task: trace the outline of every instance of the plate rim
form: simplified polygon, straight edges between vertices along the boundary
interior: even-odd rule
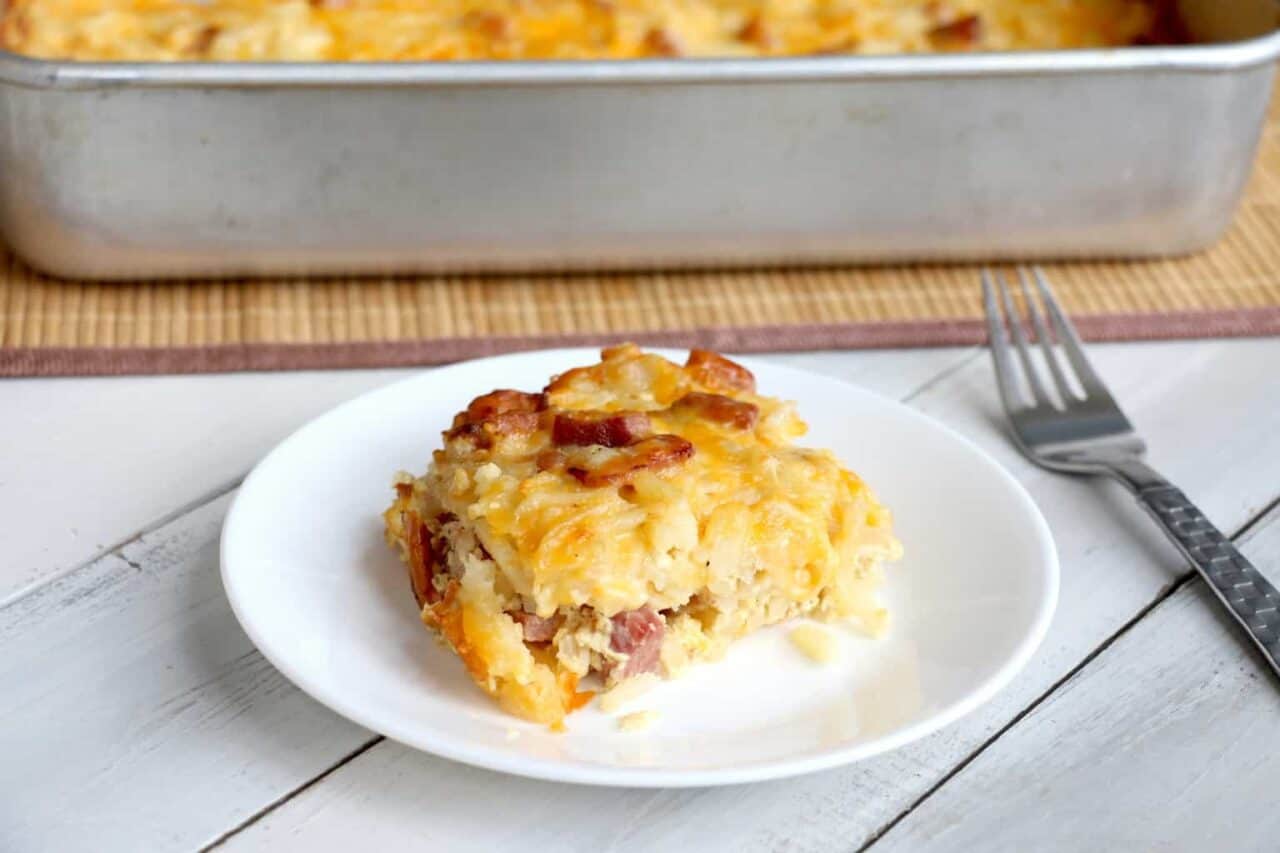
[[[1025,487],[983,448],[946,424],[892,398],[839,377],[744,356],[733,356],[750,368],[754,362],[773,370],[837,383],[940,432],[963,447],[1004,484],[1031,521],[1045,577],[1045,590],[1030,628],[1000,667],[963,697],[922,720],[870,741],[832,749],[804,758],[750,761],[713,769],[678,770],[587,764],[511,753],[500,747],[467,744],[439,731],[404,728],[371,719],[339,693],[322,687],[276,652],[272,643],[264,640],[246,610],[228,561],[229,543],[249,491],[269,462],[320,422],[341,411],[363,403],[367,398],[459,368],[517,360],[534,355],[550,358],[597,358],[598,347],[537,349],[461,361],[423,371],[366,391],[309,418],[266,452],[240,484],[225,516],[219,539],[219,574],[223,589],[237,622],[263,657],[311,699],[356,724],[413,749],[467,765],[531,779],[598,786],[648,788],[690,788],[740,784],[793,777],[850,764],[900,748],[949,726],[988,702],[1021,671],[1044,640],[1057,607],[1060,590],[1060,567],[1056,544],[1046,519]],[[688,350],[646,347],[646,351],[670,357]]]

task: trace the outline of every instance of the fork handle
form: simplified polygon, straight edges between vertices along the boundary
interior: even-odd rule
[[[1220,601],[1258,647],[1273,670],[1280,675],[1280,593],[1199,510],[1180,490],[1167,483],[1145,485],[1137,489],[1136,494],[1143,506],[1157,521],[1191,563]]]

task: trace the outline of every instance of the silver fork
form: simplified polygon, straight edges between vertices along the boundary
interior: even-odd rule
[[[1235,621],[1242,627],[1276,673],[1280,675],[1280,594],[1182,492],[1142,461],[1146,446],[1088,361],[1076,331],[1056,301],[1041,270],[1019,268],[1018,276],[1031,332],[1030,336],[1016,310],[1003,274],[984,269],[981,273],[990,344],[1000,393],[1016,442],[1023,453],[1038,465],[1059,472],[1111,476],[1127,487],[1188,559]],[[1038,341],[1050,379],[1034,363],[1033,344]],[[1057,345],[1052,340],[1032,289],[1042,301]]]

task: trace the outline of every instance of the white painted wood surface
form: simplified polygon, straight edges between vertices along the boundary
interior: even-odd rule
[[[1185,583],[941,789],[883,837],[876,851],[1087,849],[1275,851],[1280,845],[1280,748],[1280,694],[1257,655],[1242,653],[1233,625],[1213,607],[1205,584]],[[1280,583],[1280,511],[1274,511],[1244,540],[1243,551],[1273,583]]]
[[[217,578],[216,538],[228,497],[202,498],[226,491],[276,439],[335,401],[397,377],[397,371],[102,380],[40,380],[0,383],[0,516],[11,520],[0,576],[0,722],[0,850],[188,850],[218,841],[231,849],[609,849],[856,850],[862,846],[977,850],[1007,839],[1006,849],[1079,849],[1089,827],[1112,846],[1185,848],[1172,826],[1187,826],[1186,840],[1251,842],[1264,837],[1215,835],[1229,820],[1223,782],[1246,777],[1256,794],[1242,814],[1264,822],[1280,770],[1268,755],[1280,717],[1280,693],[1188,584],[1162,601],[1186,569],[1125,496],[1103,485],[1053,476],[1025,464],[1000,432],[988,360],[971,349],[900,352],[800,354],[774,358],[858,381],[951,423],[997,455],[1032,491],[1055,531],[1063,560],[1062,604],[1045,646],[1021,676],[984,709],[924,742],[856,766],[789,781],[706,791],[618,791],[517,780],[435,759],[377,739],[307,699],[258,656],[230,613]],[[1095,360],[1152,446],[1152,459],[1229,532],[1251,521],[1280,495],[1280,340],[1097,346]],[[1169,800],[1185,813],[1181,825],[1142,815],[1139,806]],[[1127,803],[1109,810],[1097,786],[1109,778],[1126,779]],[[1250,541],[1256,558],[1280,548],[1273,520]],[[1196,835],[1190,821],[1198,808],[1222,811]]]
[[[0,385],[0,432],[5,450],[0,463],[0,511],[13,530],[37,533],[8,540],[0,568],[0,602],[62,571],[78,566],[170,515],[228,489],[248,472],[254,462],[302,422],[361,392],[406,374],[403,370],[277,374],[233,374],[201,377],[83,378],[7,380]]]

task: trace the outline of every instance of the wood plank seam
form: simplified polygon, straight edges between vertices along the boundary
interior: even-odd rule
[[[227,830],[199,849],[198,853],[206,853],[222,846],[233,837],[253,825],[266,816],[308,789],[319,783],[385,740],[385,736],[375,734],[355,749],[342,757],[332,765],[269,803],[233,827]]]
[[[866,853],[882,838],[1008,732],[1018,725],[1046,700],[1075,677],[1162,604],[1199,576],[1189,567],[1111,635],[1092,650],[1075,665],[942,776],[919,797],[875,832],[855,852]],[[1238,546],[1242,545],[1275,516],[1280,514],[1280,496],[1279,494],[1252,516],[1229,538]],[[1265,666],[1256,650],[1241,637],[1240,641],[1257,660],[1258,666]]]
[[[1237,815],[1270,813],[1278,765],[1274,752],[1257,746],[1275,741],[1280,730],[1280,692],[1260,655],[1243,650],[1233,620],[1217,605],[1207,585],[1188,582],[1088,669],[882,840],[874,851],[1049,850],[1071,853],[1076,850],[1274,850],[1274,822],[1240,820]],[[1273,512],[1257,526],[1242,549],[1271,578],[1280,570],[1280,513]]]
[[[971,352],[962,358],[952,366],[945,368],[936,375],[929,379],[900,399],[900,403],[907,404],[919,396],[927,392],[932,388],[944,382],[961,371],[984,354],[987,350],[985,346],[974,347]]]
[[[123,550],[150,534],[198,510],[238,488],[247,476],[245,472],[159,516],[139,529],[116,542],[99,550],[86,559],[41,578],[34,583],[18,589],[0,601],[1,612],[39,591],[48,585],[88,569],[102,559],[112,556],[123,558]]]

